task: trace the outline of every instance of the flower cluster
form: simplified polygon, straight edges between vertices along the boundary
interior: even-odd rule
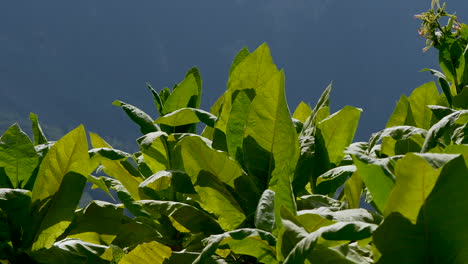
[[[444,38],[455,38],[459,35],[461,28],[461,24],[457,21],[457,17],[453,14],[450,14],[445,11],[446,5],[445,3],[441,6],[438,0],[433,0],[432,2],[431,9],[427,12],[422,13],[414,16],[415,18],[423,20],[421,26],[418,30],[419,35],[423,37],[427,38],[426,45],[423,49],[423,53],[433,46],[438,49]],[[446,26],[442,27],[438,21],[443,17],[448,17],[448,22]]]

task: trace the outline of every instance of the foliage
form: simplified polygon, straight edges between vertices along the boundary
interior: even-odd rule
[[[437,20],[446,14],[443,7],[433,7],[429,12],[422,14],[424,33],[439,51],[442,72],[431,70],[438,80],[444,93],[440,94],[434,81],[416,88],[409,97],[402,96],[384,129],[372,135],[368,142],[352,142],[362,110],[348,105],[333,113],[330,109],[331,84],[327,87],[313,108],[302,101],[291,116],[285,95],[284,72],[276,68],[266,43],[251,52],[243,48],[232,64],[225,93],[218,99],[209,112],[199,109],[202,90],[202,80],[197,68],[190,69],[183,80],[172,89],[165,88],[158,92],[148,85],[159,115],[156,120],[137,107],[117,100],[114,104],[121,107],[143,134],[137,140],[140,151],[131,154],[114,148],[96,134],[90,133],[91,149],[83,126],[79,126],[56,142],[47,141],[36,115],[31,114],[33,141],[15,123],[0,137],[0,263],[407,263],[463,263],[468,261],[467,202],[461,189],[468,187],[468,111],[464,97],[467,93],[466,26],[458,23],[452,14],[449,22],[461,28],[452,33],[451,27],[439,28]],[[92,201],[82,209],[78,205],[87,181],[121,203]],[[202,133],[196,135],[198,124],[205,125]],[[362,199],[371,205],[360,209]]]

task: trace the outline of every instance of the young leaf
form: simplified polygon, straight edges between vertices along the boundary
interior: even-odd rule
[[[229,153],[232,158],[242,162],[243,158],[243,151],[242,147],[244,131],[250,109],[251,101],[246,91],[248,90],[240,90],[234,100],[233,99],[230,115],[226,129],[226,140],[227,148]]]
[[[32,113],[31,112],[29,117],[30,119],[32,124],[32,128],[34,140],[34,145],[46,144],[48,141],[43,131],[42,132],[42,128],[39,123],[37,114]]]
[[[159,127],[157,125],[153,124],[153,119],[147,114],[138,108],[134,106],[118,100],[113,101],[113,105],[120,106],[130,118],[133,121],[138,125],[140,126],[140,129],[141,133],[146,134],[152,132],[160,131]]]
[[[302,122],[303,123],[305,123],[308,117],[312,114],[312,110],[307,104],[302,101],[300,103],[295,110],[292,117]]]
[[[201,93],[201,80],[198,71],[195,67],[187,72],[184,80],[180,83],[177,86],[165,101],[162,114],[166,115],[182,108],[188,107],[197,108],[199,104]]]

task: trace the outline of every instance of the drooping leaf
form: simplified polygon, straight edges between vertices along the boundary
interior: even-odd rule
[[[108,175],[118,180],[128,191],[134,199],[139,200],[138,186],[142,181],[142,179],[131,174],[128,170],[125,161],[113,160],[102,156],[98,161],[102,164],[104,172]],[[95,133],[90,133],[91,142],[94,148],[112,148],[111,146]]]
[[[155,241],[150,242],[141,244],[131,251],[120,260],[119,264],[163,264],[165,260],[171,256],[172,252],[171,248],[164,245]]]
[[[167,201],[142,200],[137,202],[145,210],[157,219],[163,215],[169,217],[174,221],[193,233],[197,233],[202,232],[208,234],[214,234],[223,232],[219,224],[210,216],[204,212],[194,207],[187,204],[177,202]]]
[[[85,242],[78,239],[72,239],[68,238],[54,243],[50,249],[33,252],[34,259],[41,263],[49,263],[54,264],[69,263],[76,264],[89,263],[106,264],[110,263],[110,260],[102,258],[101,257],[105,252],[108,248],[107,246],[99,245]]]
[[[132,121],[139,125],[141,133],[146,134],[151,132],[155,132],[160,130],[158,126],[153,123],[153,119],[147,114],[140,109],[134,106],[118,100],[113,101],[113,105],[119,106],[122,108]]]
[[[29,117],[31,121],[33,134],[34,140],[34,145],[46,144],[48,141],[43,131],[42,132],[42,128],[40,125],[38,120],[38,116],[34,113],[30,113]]]
[[[0,138],[0,167],[3,167],[5,173],[8,177],[14,188],[24,188],[37,166],[39,162],[39,158],[32,143],[29,138],[20,128],[18,124],[13,124]]]
[[[298,210],[304,210],[317,208],[324,207],[333,207],[337,209],[339,209],[342,205],[343,204],[339,201],[327,196],[318,194],[315,194],[311,195],[307,195],[299,197],[297,201]]]
[[[438,139],[447,131],[454,128],[455,126],[468,123],[468,110],[459,110],[443,118],[438,122],[431,127],[426,138],[421,152],[426,152],[437,145]]]
[[[317,180],[317,184],[316,188],[315,193],[320,194],[328,195],[330,194],[334,194],[339,187],[343,185],[346,181],[356,170],[356,166],[352,165],[348,165],[346,166],[342,166],[334,168],[321,175]]]
[[[328,154],[330,162],[338,165],[344,156],[345,147],[349,146],[352,142],[359,120],[362,109],[360,109],[349,106],[345,106],[344,108],[318,123],[318,128],[320,130],[323,137]]]
[[[202,122],[210,127],[214,127],[217,118],[210,113],[199,109],[193,108],[181,108],[177,110],[165,115],[160,117],[153,122],[157,124],[162,124],[172,126],[179,126],[197,123]]]
[[[153,173],[163,170],[171,168],[170,162],[170,158],[169,154],[170,152],[168,145],[167,140],[168,135],[164,132],[153,132],[136,139],[140,147],[145,164],[151,169]]]
[[[215,252],[215,251],[219,246],[227,244],[235,253],[253,256],[260,262],[269,264],[278,263],[276,259],[276,250],[275,252],[276,239],[271,233],[256,229],[243,228],[217,235],[213,235],[204,240],[205,247],[201,253],[193,262],[193,264],[197,264],[206,263]]]
[[[93,201],[85,208],[79,212],[68,229],[67,238],[75,238],[89,243],[105,245],[109,246],[116,237],[119,231],[123,214],[123,205],[117,205],[102,201]]]

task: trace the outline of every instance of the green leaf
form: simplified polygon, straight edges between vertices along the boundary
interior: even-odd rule
[[[107,263],[111,263],[107,260],[100,257],[102,256],[109,247],[89,243],[76,239],[70,239],[68,238],[55,243],[50,249],[33,252],[34,259],[40,263],[49,263],[54,264],[69,263],[73,264],[92,263],[102,264]]]
[[[216,124],[215,128],[224,133],[226,132],[226,129],[230,116],[232,104],[232,96],[236,90],[252,89],[256,92],[266,86],[268,82],[274,75],[278,73],[278,70],[274,64],[268,46],[264,43],[246,57],[241,60],[231,71],[227,85],[228,89],[224,95],[224,99],[222,104],[221,111]]]
[[[421,152],[426,152],[436,146],[439,138],[442,137],[445,132],[452,129],[460,124],[464,124],[468,122],[468,110],[459,110],[443,118],[438,122],[431,127],[425,140]]]
[[[262,182],[268,183],[268,188],[275,192],[275,204],[279,205],[283,205],[290,210],[295,211],[296,207],[294,196],[292,190],[292,182],[296,165],[299,155],[299,144],[296,131],[291,119],[285,96],[284,85],[284,73],[281,71],[272,76],[270,80],[266,81],[265,86],[258,88],[256,96],[252,102],[244,134],[243,148],[245,164],[249,172]],[[275,207],[277,223],[276,227],[279,228],[281,224],[279,220],[279,206]]]
[[[360,109],[349,106],[345,106],[344,108],[321,121],[317,126],[320,130],[322,134],[328,154],[331,163],[338,165],[343,158],[345,147],[352,143],[362,110]]]
[[[453,97],[452,96],[450,86],[448,82],[443,78],[438,78],[439,85],[440,85],[442,89],[445,96],[446,97],[450,107],[451,106],[452,106]]]
[[[185,171],[191,178],[199,197],[198,201],[203,208],[219,217],[218,221],[224,230],[231,230],[237,227],[245,218],[244,212],[247,214],[254,213],[260,194],[249,176],[245,173],[237,162],[230,158],[228,154],[211,148],[208,141],[198,136],[186,136],[177,143],[176,150],[178,162],[177,168]],[[232,193],[236,193],[235,197]]]
[[[170,150],[168,146],[167,139],[168,135],[164,132],[154,132],[143,136],[137,139],[139,145],[143,156],[143,159],[147,166],[151,169],[153,173],[170,168]]]
[[[394,186],[394,181],[393,176],[386,167],[386,164],[381,160],[371,158],[365,155],[355,152],[352,155],[353,160],[357,168],[357,170],[362,180],[372,195],[373,201],[379,210],[383,211],[388,198]]]
[[[136,248],[131,251],[120,260],[119,264],[163,264],[165,260],[171,256],[172,252],[171,248],[157,242],[153,241],[152,242],[140,244]]]
[[[18,124],[13,124],[0,138],[0,167],[3,167],[5,172],[14,188],[23,188],[31,177],[39,162],[39,158],[32,143],[28,137],[20,128]]]
[[[398,212],[390,213],[374,234],[374,242],[382,256],[378,263],[464,263],[468,258],[468,227],[465,223],[467,218],[466,210],[468,203],[462,190],[468,186],[468,171],[462,157],[458,156],[444,165],[435,185],[419,211],[417,220],[415,224]]]
[[[187,73],[184,80],[180,83],[176,87],[165,101],[162,114],[166,115],[182,108],[188,107],[197,108],[199,105],[201,94],[201,81],[200,76],[196,68],[191,68]]]
[[[464,158],[467,168],[468,166],[468,144],[463,144],[465,145],[451,145],[447,146],[444,150],[444,153],[449,154],[462,154]]]
[[[179,126],[201,122],[205,123],[208,127],[214,127],[217,118],[210,113],[199,109],[193,108],[181,108],[177,110],[165,115],[160,117],[154,121],[154,123],[167,125],[172,126]]]
[[[250,53],[246,47],[245,47],[239,51],[233,61],[230,68],[229,75],[230,76],[231,74],[238,65],[246,58],[250,55]]]
[[[309,195],[301,196],[297,201],[298,210],[302,210],[318,208],[323,207],[333,207],[337,209],[341,208],[343,204],[339,201],[324,195],[316,194],[312,194],[314,195]]]
[[[151,132],[155,132],[160,130],[158,126],[153,123],[153,119],[147,114],[138,108],[134,106],[118,100],[113,101],[113,105],[120,106],[130,118],[130,119],[138,125],[139,125],[141,133],[146,134]]]
[[[424,84],[414,90],[408,100],[409,101],[416,126],[427,130],[431,127],[432,117],[432,111],[426,105],[433,105],[437,104],[438,99],[439,95],[437,88],[434,82],[430,82],[425,84]]]
[[[31,121],[34,140],[34,145],[46,144],[48,141],[43,131],[42,132],[42,128],[39,123],[37,114],[31,113],[30,113],[29,117]]]
[[[308,117],[312,114],[312,109],[304,102],[302,100],[295,110],[292,117],[296,119],[297,119],[303,123],[305,123]]]
[[[252,256],[262,263],[279,263],[276,259],[276,250],[275,252],[276,239],[271,233],[256,229],[243,228],[217,235],[213,235],[203,240],[206,245],[200,255],[193,262],[193,264],[204,263],[214,254],[216,249],[220,246],[227,244],[234,253]]]
[[[434,168],[423,158],[415,154],[409,153],[397,162],[395,171],[396,181],[395,187],[392,191],[385,208],[384,215],[387,216],[393,212],[398,212],[414,224],[416,223],[419,211],[435,185],[441,170]]]
[[[115,238],[116,238],[119,231],[123,214],[123,205],[117,205],[102,201],[92,201],[87,207],[77,213],[77,216],[69,227],[67,237],[70,238],[75,238],[89,243],[105,245],[110,245]]]
[[[45,190],[41,189],[37,189],[35,184],[32,194],[33,208],[32,212],[33,216],[32,220],[35,226],[34,230],[28,232],[35,232],[35,234],[32,246],[32,251],[51,248],[56,240],[68,227],[71,223],[74,217],[74,212],[81,198],[86,182],[86,178],[81,174],[71,171],[66,173],[58,184],[58,188],[50,198],[50,196],[43,200],[38,200],[36,195],[39,191],[39,198]],[[38,177],[37,181],[40,181],[41,177]]]
[[[458,95],[454,96],[453,101],[453,105],[455,108],[468,109],[468,88],[465,87]]]
[[[272,232],[275,226],[275,203],[274,205],[275,194],[272,190],[267,189],[263,193],[259,201],[255,215],[254,223],[256,228],[269,232]]]
[[[352,165],[342,166],[334,168],[321,175],[317,180],[317,185],[315,193],[320,194],[329,195],[333,196],[338,188],[343,185],[348,178],[356,171],[356,166]]]
[[[24,237],[23,234],[24,230],[29,230],[30,220],[30,214],[29,210],[31,203],[31,192],[26,190],[16,189],[0,189],[0,217],[3,215],[6,219],[5,228],[9,229],[6,235],[3,233],[5,229],[1,228],[0,235],[0,243],[11,239],[12,246],[17,249],[21,247],[21,241]]]
[[[351,222],[356,221],[379,225],[383,219],[381,216],[377,214],[362,208],[352,209],[337,210],[331,207],[322,207],[314,209],[298,211],[298,215],[297,218],[310,214],[318,215],[322,217],[331,221],[342,222]]]
[[[148,192],[144,190],[149,189],[156,191],[162,191],[167,189],[171,187],[176,191],[181,193],[192,194],[196,194],[196,192],[191,181],[190,176],[186,173],[182,171],[170,170],[163,170],[165,171],[160,171],[155,174],[151,176],[141,183],[139,187],[143,192]]]
[[[344,191],[345,196],[348,202],[349,208],[353,209],[355,208],[359,208],[360,204],[360,199],[362,192],[363,186],[363,182],[358,172],[357,171],[353,173],[353,174],[346,182],[345,184]]]
[[[250,110],[251,100],[247,92],[249,90],[240,90],[236,95],[235,99],[233,99],[230,115],[226,129],[226,142],[228,151],[231,157],[242,163],[243,157],[243,151],[242,146],[245,126],[247,122],[248,115]]]
[[[128,191],[135,200],[139,200],[138,186],[142,181],[142,179],[133,175],[128,171],[124,161],[114,160],[104,157],[103,157],[98,160],[104,168],[104,172],[108,175],[118,180]],[[113,148],[108,144],[98,135],[94,133],[90,133],[90,137],[94,148]]]
[[[163,215],[168,217],[177,224],[181,225],[189,231],[193,233],[198,233],[202,232],[208,234],[214,234],[223,232],[219,224],[210,216],[204,212],[192,206],[183,203],[168,201],[142,200],[137,202],[137,204],[141,205],[143,209],[157,219]]]
[[[397,104],[393,112],[386,125],[386,128],[397,126],[407,125],[410,126],[414,126],[416,125],[411,108],[409,99],[404,95],[402,95],[397,103]]]
[[[153,96],[153,100],[156,108],[160,116],[164,115],[162,114],[163,110],[164,102],[159,95],[153,88],[150,83],[146,83],[148,89],[149,89]]]

